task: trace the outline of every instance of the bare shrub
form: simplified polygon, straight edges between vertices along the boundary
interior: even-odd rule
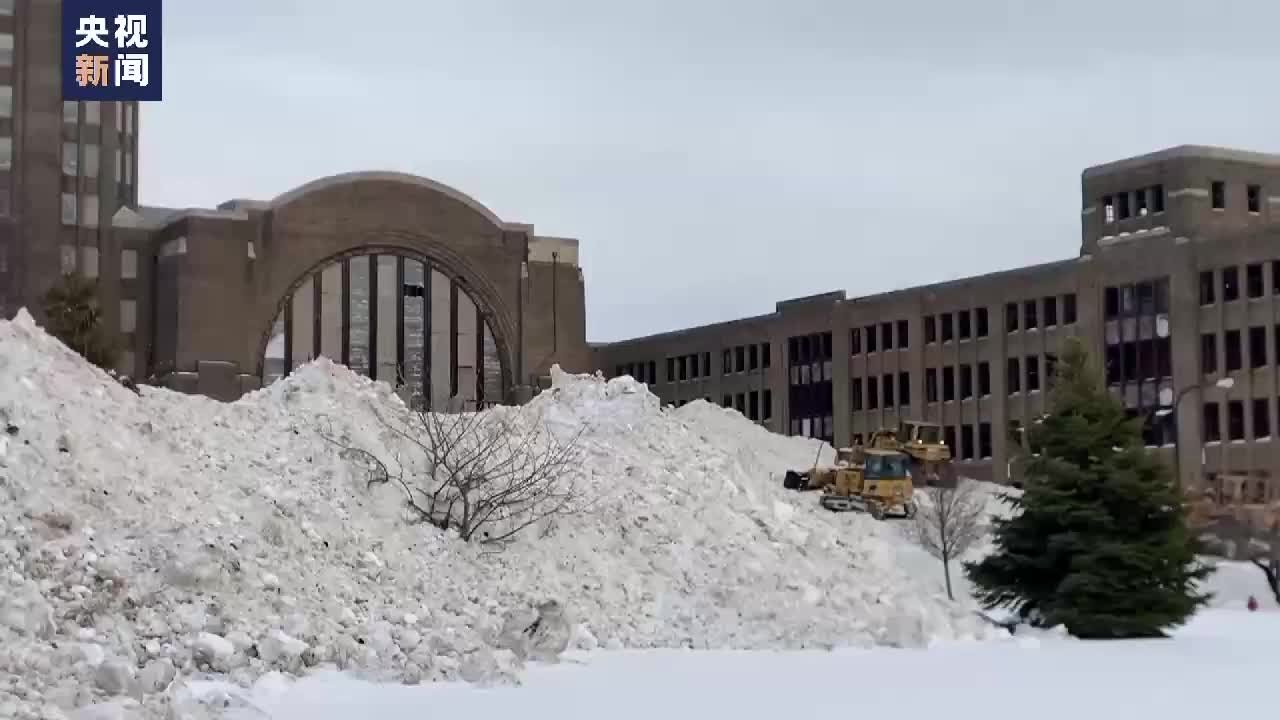
[[[389,464],[370,451],[339,443],[347,460],[353,460],[367,472],[369,485],[391,483],[404,491],[406,505],[419,520],[444,530],[455,530],[463,540],[499,544],[536,524],[587,509],[579,482],[581,428],[567,440],[560,440],[542,423],[529,417],[523,409],[503,409],[477,412],[436,413],[423,410],[406,412],[394,420],[379,414],[396,459]]]
[[[942,486],[932,486],[922,489],[930,501],[919,508],[911,526],[911,534],[928,552],[942,562],[948,598],[954,600],[949,568],[950,562],[962,556],[982,537],[986,530],[984,519],[985,503],[976,483],[961,480],[954,487]]]
[[[1266,502],[1266,493],[1255,491],[1252,497],[1248,496],[1247,478],[1236,476],[1221,476],[1214,487],[1205,487],[1191,493],[1189,518],[1209,553],[1233,559],[1248,560],[1262,572],[1277,604],[1280,604],[1280,502]]]

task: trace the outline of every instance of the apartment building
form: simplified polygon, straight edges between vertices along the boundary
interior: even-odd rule
[[[1066,337],[1082,337],[1101,363],[1109,389],[1143,422],[1147,446],[1177,468],[1181,481],[1190,486],[1229,473],[1249,477],[1253,494],[1280,498],[1280,451],[1270,438],[1277,423],[1280,361],[1280,156],[1201,146],[1181,146],[1086,169],[1081,178],[1081,242],[1075,258],[860,298],[834,292],[779,302],[767,315],[595,346],[596,367],[614,375],[630,374],[647,383],[666,402],[678,405],[700,397],[732,408],[779,433],[819,437],[840,445],[905,418],[941,422],[948,443],[968,475],[1003,482],[1018,480],[1019,470],[1012,456],[1024,428],[1043,412],[1057,356]]]

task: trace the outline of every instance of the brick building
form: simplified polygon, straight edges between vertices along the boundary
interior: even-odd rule
[[[135,376],[165,374],[172,387],[230,399],[322,353],[377,378],[401,382],[405,393],[435,407],[517,401],[529,396],[553,362],[580,371],[590,366],[577,240],[536,236],[532,225],[506,222],[466,194],[425,178],[394,173],[360,172],[319,179],[267,201],[231,200],[213,209],[158,208],[138,205],[137,152],[140,123],[136,103],[63,102],[60,83],[61,3],[57,0],[0,0],[0,316],[10,317],[22,306],[38,315],[42,296],[61,274],[74,271],[98,281],[106,325],[117,331],[122,348],[119,370]]]
[[[1253,495],[1280,497],[1280,444],[1270,440],[1277,425],[1280,360],[1280,156],[1207,147],[1182,146],[1086,169],[1082,176],[1082,241],[1076,258],[861,298],[835,292],[778,302],[772,314],[596,346],[596,365],[611,374],[633,374],[667,402],[679,405],[698,397],[739,409],[750,418],[782,433],[820,437],[841,444],[905,418],[941,422],[947,441],[970,475],[1001,481],[1016,479],[1018,468],[1010,462],[1013,438],[1042,411],[1056,355],[1065,337],[1079,335],[1105,364],[1106,381],[1134,415],[1144,418],[1147,445],[1172,463],[1177,447],[1181,480],[1190,485],[1227,472],[1249,476]]]

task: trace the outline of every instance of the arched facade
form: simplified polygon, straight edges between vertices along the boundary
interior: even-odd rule
[[[317,355],[325,355],[383,381],[414,375],[409,391],[432,400],[428,365],[448,376],[447,388],[465,398],[475,376],[475,401],[518,402],[553,362],[573,370],[586,370],[590,360],[585,341],[582,277],[577,265],[577,241],[534,236],[531,225],[504,222],[479,202],[438,182],[399,173],[372,172],[338,175],[307,183],[268,202],[232,201],[213,211],[175,211],[162,218],[118,216],[114,228],[123,244],[146,234],[155,262],[147,280],[155,299],[146,330],[153,342],[136,364],[148,373],[174,371],[172,383],[185,389],[230,399]],[[291,347],[277,368],[265,360],[275,335]],[[360,348],[361,322],[376,324],[372,346]],[[372,316],[352,314],[352,303],[369,302]],[[388,320],[394,328],[395,341],[388,340]],[[378,360],[360,366],[370,353]]]

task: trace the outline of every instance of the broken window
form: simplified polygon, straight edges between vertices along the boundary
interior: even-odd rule
[[[1239,400],[1233,400],[1228,402],[1227,406],[1228,416],[1228,439],[1232,441],[1240,441],[1245,439],[1245,423],[1243,402]]]
[[[1217,402],[1206,402],[1203,406],[1203,416],[1202,420],[1203,440],[1207,443],[1221,441],[1221,433],[1219,409]]]
[[[1272,294],[1276,295],[1280,295],[1280,260],[1273,260],[1271,263],[1272,289]]]
[[[1047,380],[1047,384],[1051,387],[1054,385],[1057,367],[1057,354],[1045,353],[1045,376]]]
[[[1250,264],[1246,266],[1246,293],[1248,298],[1261,298],[1264,294],[1263,267],[1259,262],[1258,264]]]
[[[1203,333],[1201,339],[1201,370],[1202,374],[1211,374],[1216,373],[1218,369],[1217,354],[1217,337],[1215,333]]]
[[[1238,300],[1240,290],[1238,276],[1238,268],[1234,266],[1222,268],[1222,278],[1223,302],[1229,302]]]
[[[978,364],[978,394],[984,397],[990,395],[991,391],[990,363],[984,361]]]
[[[1148,207],[1147,190],[1144,188],[1133,191],[1134,201],[1135,215],[1139,217],[1145,217],[1149,212]]]
[[[1238,330],[1227,330],[1224,334],[1225,364],[1225,371],[1232,372],[1240,370],[1242,366],[1241,332]]]
[[[732,396],[728,394],[724,394],[722,398],[722,406],[729,409],[732,405]]]
[[[1006,321],[1006,331],[1009,332],[1017,331],[1019,328],[1019,319],[1017,303],[1006,303],[1005,309]]]
[[[1215,293],[1214,273],[1212,270],[1200,271],[1199,279],[1200,291],[1200,303],[1202,306],[1211,305],[1216,302]]]
[[[1225,209],[1225,186],[1223,181],[1212,181],[1211,186],[1211,200],[1213,209]]]
[[[1137,284],[1136,288],[1137,302],[1137,313],[1143,315],[1150,315],[1155,313],[1155,287],[1153,283],[1149,281],[1144,281]]]
[[[733,373],[732,364],[732,353],[731,349],[724,349],[722,352],[722,374],[727,375]],[[792,338],[790,345],[792,361],[795,362],[797,358],[797,346],[794,338]]]
[[[989,328],[988,310],[985,306],[975,309],[976,321],[976,337],[980,338],[984,338],[988,336]]]
[[[1261,204],[1261,189],[1259,185],[1247,185],[1247,203],[1248,211],[1252,213],[1259,213]]]
[[[1250,369],[1256,369],[1265,367],[1267,363],[1266,331],[1265,326],[1255,326],[1250,328],[1248,337],[1249,341]]]
[[[1253,434],[1254,439],[1260,439],[1269,438],[1271,434],[1270,419],[1270,404],[1268,399],[1264,398],[1259,398],[1252,401],[1252,412]]]
[[[1010,394],[1020,392],[1021,382],[1021,374],[1019,358],[1007,358],[1007,389]]]

